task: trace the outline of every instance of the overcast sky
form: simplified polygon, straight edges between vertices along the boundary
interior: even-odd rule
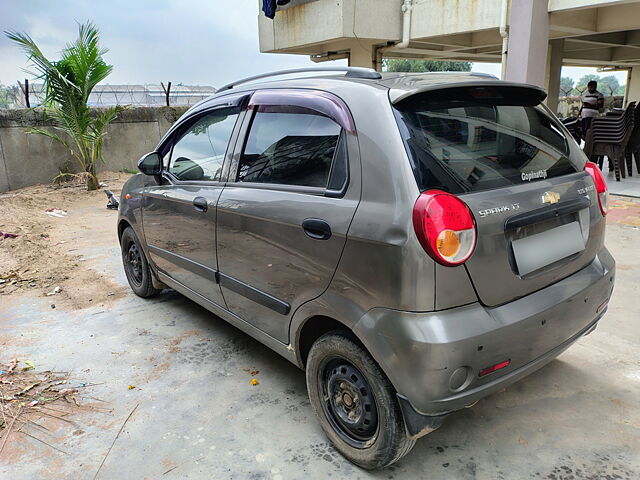
[[[13,30],[29,33],[49,58],[56,58],[62,47],[77,35],[77,21],[83,22],[89,19],[96,23],[102,34],[102,43],[111,50],[105,57],[107,62],[114,65],[114,71],[106,81],[113,84],[174,82],[187,84],[220,86],[235,79],[273,70],[316,65],[303,55],[259,54],[257,20],[258,0],[127,0],[109,0],[97,1],[75,0],[0,0],[0,31]],[[0,83],[10,85],[25,77],[26,59],[23,53],[4,36],[0,34]],[[500,75],[500,66],[495,64],[475,64],[473,70]],[[563,74],[578,78],[586,73],[595,73],[595,69],[563,69]],[[620,72],[616,74],[623,84],[627,74]]]
[[[0,31],[13,30],[29,33],[47,56],[56,58],[63,45],[77,36],[77,21],[93,20],[101,31],[102,42],[110,51],[105,57],[106,61],[114,65],[114,70],[107,81],[111,83],[152,83],[167,82],[218,86],[238,78],[276,69],[315,65],[307,56],[266,54],[259,53],[257,21],[258,5],[257,0],[128,0],[87,1],[83,0],[0,0]],[[24,54],[2,34],[0,38],[0,83],[12,84],[26,76],[22,69],[28,66]]]

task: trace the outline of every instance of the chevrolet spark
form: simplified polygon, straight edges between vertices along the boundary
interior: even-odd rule
[[[148,298],[169,286],[262,342],[306,371],[308,395],[324,432],[343,456],[368,470],[389,465],[408,453],[418,438],[438,428],[445,417],[539,369],[596,327],[606,310],[614,283],[615,262],[604,244],[608,191],[600,170],[587,159],[567,130],[544,106],[545,92],[537,87],[501,81],[476,74],[382,74],[366,69],[334,67],[320,72],[289,71],[254,77],[222,87],[215,95],[191,108],[138,164],[141,171],[124,185],[117,226],[126,276],[135,294]]]

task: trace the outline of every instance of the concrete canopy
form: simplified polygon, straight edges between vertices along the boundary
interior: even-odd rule
[[[588,66],[609,69],[630,69],[628,96],[640,97],[640,0],[321,0],[298,0],[286,9],[278,11],[274,20],[259,15],[260,46],[261,52],[304,54],[317,61],[348,58],[351,65],[381,69],[381,58],[413,58],[505,63],[503,70],[506,79],[532,83],[548,88],[553,99],[562,66]],[[503,58],[503,38],[501,31],[508,39],[505,58]],[[510,53],[514,57],[509,67]],[[402,26],[408,14],[409,21]]]
[[[278,12],[273,21],[261,14],[259,18],[261,52],[303,54],[317,56],[341,54],[355,46],[363,49],[400,42],[402,32],[402,0],[316,0],[298,4]],[[500,61],[502,41],[499,31],[502,0],[459,0],[450,2],[439,0],[415,0],[411,7],[411,29],[410,44],[405,48],[390,48],[385,51],[385,57],[456,59],[475,61]],[[549,17],[548,40],[566,38],[565,65],[626,66],[640,64],[640,0],[549,0],[547,9]],[[507,0],[512,11],[524,8],[530,0]]]

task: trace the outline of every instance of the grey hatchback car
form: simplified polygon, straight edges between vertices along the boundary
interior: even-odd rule
[[[184,114],[163,138],[156,149],[139,160],[140,173],[125,184],[117,222],[125,273],[135,294],[147,298],[169,286],[254,337],[306,371],[309,399],[327,436],[346,458],[368,470],[390,465],[408,453],[418,438],[438,428],[446,416],[536,371],[594,328],[605,312],[614,284],[615,261],[604,245],[608,192],[601,171],[587,159],[570,134],[544,105],[545,92],[537,87],[501,81],[476,74],[382,74],[366,69],[335,67],[312,72],[288,71],[254,77],[228,85]]]

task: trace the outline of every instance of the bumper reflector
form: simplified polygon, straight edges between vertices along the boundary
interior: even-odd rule
[[[479,373],[479,377],[481,377],[498,370],[507,367],[510,363],[510,359],[505,361],[504,361],[489,367],[482,369]]]
[[[597,308],[596,313],[597,314],[601,312],[608,304],[609,303],[609,299],[607,299]]]

